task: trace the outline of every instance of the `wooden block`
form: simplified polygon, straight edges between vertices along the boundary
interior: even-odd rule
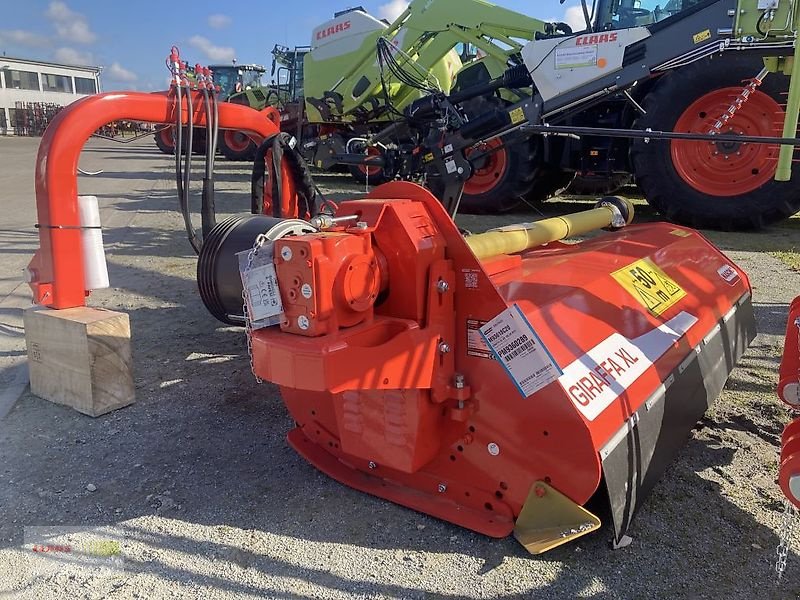
[[[95,417],[134,403],[134,391],[129,318],[127,314],[87,307],[58,310],[35,306],[24,311],[24,324],[32,393],[53,402],[70,406],[83,413]]]

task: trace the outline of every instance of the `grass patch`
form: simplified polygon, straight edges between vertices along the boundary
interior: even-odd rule
[[[788,250],[773,251],[768,253],[770,255],[778,259],[793,270],[800,270],[800,255],[795,248],[792,248]]]

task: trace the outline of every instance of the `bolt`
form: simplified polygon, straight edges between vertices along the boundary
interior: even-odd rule
[[[463,167],[458,167],[457,171],[459,175],[463,174],[464,172],[464,171]]]
[[[368,228],[368,224],[366,222],[360,221],[356,223],[356,228],[362,230],[364,230]]]
[[[454,385],[456,389],[464,389],[465,385],[465,379],[463,374],[457,373],[456,373],[454,377]]]
[[[372,461],[371,460],[368,464],[369,469],[376,469],[377,467],[376,463]]]
[[[281,249],[281,256],[284,261],[290,261],[292,258],[293,254],[291,248],[288,246],[283,246]]]
[[[442,483],[441,482],[438,486],[438,492],[441,493],[445,493],[447,490],[447,488],[446,484]]]
[[[449,291],[449,284],[445,281],[440,279],[437,284],[437,291],[441,294],[443,294]]]
[[[304,315],[302,315],[297,318],[297,322],[298,326],[301,330],[308,330],[310,326],[310,324],[309,319]]]
[[[438,348],[440,353],[445,354],[450,353],[451,349],[450,345],[444,342],[443,342],[439,344]]]

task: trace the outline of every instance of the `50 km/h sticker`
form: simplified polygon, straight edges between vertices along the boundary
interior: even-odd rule
[[[611,274],[615,280],[653,315],[659,316],[686,296],[686,292],[650,259],[645,258],[637,261]]]

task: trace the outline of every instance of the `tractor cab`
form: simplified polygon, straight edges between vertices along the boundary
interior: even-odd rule
[[[303,68],[304,58],[311,48],[307,46],[298,46],[293,48],[277,45],[272,50],[273,58],[271,72],[272,84],[277,90],[279,94],[289,102],[302,100],[304,96],[304,77]]]
[[[718,0],[598,0],[594,6],[594,13],[588,11],[589,15],[594,17],[593,31],[617,30],[651,25],[695,10],[713,3]],[[584,0],[583,5],[587,7],[587,2]]]
[[[233,65],[213,65],[209,68],[213,71],[215,83],[220,86],[220,98],[224,100],[237,93],[252,89],[264,87],[260,77],[267,71],[263,66],[254,64],[248,65]]]

